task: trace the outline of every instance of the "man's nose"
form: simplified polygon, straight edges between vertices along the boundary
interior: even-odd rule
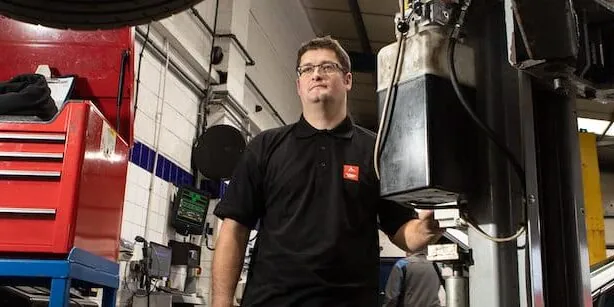
[[[317,66],[312,74],[312,80],[318,80],[322,79],[322,75],[324,75],[320,72],[320,68],[318,67]]]

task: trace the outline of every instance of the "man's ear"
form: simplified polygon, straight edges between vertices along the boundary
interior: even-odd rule
[[[297,93],[300,97],[300,81],[297,77],[296,82],[296,87]]]
[[[349,72],[345,74],[344,79],[344,84],[346,88],[347,91],[351,90],[353,81],[353,77],[351,73]]]

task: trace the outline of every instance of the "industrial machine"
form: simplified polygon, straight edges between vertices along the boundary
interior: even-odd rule
[[[171,271],[170,287],[188,294],[196,293],[198,278],[200,275],[201,268],[200,264],[201,256],[201,247],[197,245],[187,242],[180,242],[172,240],[168,242],[172,250]]]
[[[196,295],[198,278],[200,274],[200,255],[201,251],[199,246],[187,242],[169,241],[169,245],[165,246],[154,242],[149,242],[141,236],[136,236],[135,241],[141,243],[143,247],[143,260],[131,262],[131,273],[136,273],[134,280],[139,281],[138,291],[131,297],[132,307],[165,306],[185,306],[202,305],[204,302],[203,298]]]
[[[599,0],[550,1],[532,0],[481,1],[463,0],[404,0],[395,21],[397,42],[381,49],[378,55],[378,93],[380,120],[374,157],[383,197],[421,209],[433,209],[442,226],[451,229],[445,234],[454,244],[429,246],[429,259],[451,266],[453,274],[446,282],[448,306],[592,306],[576,117],[574,111],[576,97],[612,103],[614,86],[614,48],[608,39],[614,36],[614,6],[611,1]]]

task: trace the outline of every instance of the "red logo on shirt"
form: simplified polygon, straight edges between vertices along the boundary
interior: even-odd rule
[[[346,179],[355,181],[359,181],[359,168],[358,166],[350,165],[344,165],[343,174],[343,178]]]

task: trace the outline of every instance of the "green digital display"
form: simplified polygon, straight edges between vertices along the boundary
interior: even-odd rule
[[[196,192],[185,189],[181,189],[179,192],[179,204],[177,210],[177,218],[182,221],[186,223],[192,224],[196,226],[202,226],[206,215],[206,211],[208,207],[209,202],[209,198],[203,195]]]

